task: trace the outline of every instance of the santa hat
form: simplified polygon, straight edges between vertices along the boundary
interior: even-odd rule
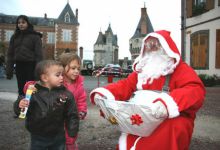
[[[160,30],[155,32],[150,33],[143,39],[141,48],[140,55],[136,58],[134,63],[133,64],[133,70],[136,71],[136,69],[135,67],[141,58],[143,58],[144,54],[143,55],[144,51],[144,45],[146,40],[150,37],[154,37],[158,39],[161,45],[165,51],[168,56],[175,59],[174,69],[179,63],[181,58],[180,59],[180,54],[178,49],[175,43],[172,39],[170,35],[170,32],[165,30]]]

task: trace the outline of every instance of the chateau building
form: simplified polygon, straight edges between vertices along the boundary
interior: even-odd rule
[[[182,56],[186,63],[188,63],[198,74],[215,75],[220,76],[220,0],[210,0],[206,1],[202,0],[182,0],[182,17],[181,15],[182,21],[182,46],[181,44],[182,52]]]
[[[117,42],[117,35],[113,34],[110,24],[109,24],[108,28],[105,32],[105,34],[104,34],[100,31],[97,39],[94,45],[94,62],[95,66],[103,66],[107,64],[118,64],[118,50],[119,48]]]
[[[131,58],[133,62],[134,61],[136,57],[140,54],[140,51],[143,38],[147,35],[145,34],[147,34],[154,31],[154,30],[148,15],[147,12],[145,5],[144,8],[141,8],[141,16],[138,24],[134,34],[130,39],[129,42],[129,50],[131,54]]]
[[[78,29],[79,25],[78,18],[78,9],[76,9],[75,14],[73,12],[68,2],[66,5],[58,17],[59,18],[48,18],[46,13],[43,17],[29,17],[30,21],[34,26],[35,30],[42,33],[43,35],[42,40],[44,53],[44,57],[47,59],[57,59],[58,56],[66,50],[71,51],[69,52],[77,53],[78,47]],[[8,48],[9,43],[10,39],[13,34],[15,30],[16,24],[16,20],[18,16],[11,15],[7,15],[2,13],[0,13],[0,53],[2,53],[2,55],[5,55]]]

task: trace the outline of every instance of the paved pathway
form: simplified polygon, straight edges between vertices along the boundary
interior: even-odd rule
[[[206,98],[204,105],[197,114],[197,119],[196,117],[195,125],[192,142],[190,149],[191,150],[215,150],[220,149],[220,99],[219,101],[220,93],[220,87],[211,87],[209,88],[205,88],[207,89],[207,93]],[[16,93],[17,89],[15,79],[13,80],[8,80],[0,79],[0,121],[1,119],[0,128],[0,141],[1,141],[3,138],[6,143],[8,139],[4,139],[3,131],[7,130],[11,132],[6,137],[10,135],[11,133],[11,136],[17,136],[19,135],[14,135],[12,134],[10,129],[6,129],[4,128],[8,126],[5,119],[8,118],[3,115],[6,114],[12,116],[11,109],[13,101],[15,101],[17,97]],[[86,87],[88,92],[89,92],[94,88],[98,86],[97,81],[98,80],[91,77],[86,77],[85,83],[85,87]],[[107,84],[105,78],[101,78],[100,82],[100,86]],[[4,143],[0,142],[0,148],[0,149],[4,148],[2,144]],[[25,143],[25,141],[22,142],[24,143],[16,143],[21,145]],[[23,131],[19,131],[19,133],[25,131],[21,130]],[[10,147],[7,148],[10,149]],[[90,105],[89,108],[91,107]]]

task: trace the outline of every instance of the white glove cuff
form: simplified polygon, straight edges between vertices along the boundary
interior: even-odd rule
[[[172,97],[166,93],[161,93],[159,97],[160,98],[163,100],[167,107],[168,112],[169,114],[169,118],[174,118],[178,116],[179,116],[180,113],[179,112],[178,107],[176,103]]]

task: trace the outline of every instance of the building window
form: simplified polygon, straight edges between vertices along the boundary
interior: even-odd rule
[[[186,12],[187,18],[195,16],[200,15],[212,9],[214,9],[214,5],[215,1],[213,0],[186,0]]]
[[[209,45],[208,47],[209,39],[209,31],[207,30],[203,30],[205,31],[200,31],[196,32],[191,35],[191,39],[190,43],[191,47],[191,53],[190,62],[191,66],[195,69],[208,69],[208,64],[209,66],[208,59],[208,51]]]
[[[70,16],[68,12],[65,14],[65,20],[63,20],[67,23],[70,23]]]
[[[56,43],[55,42],[55,33],[53,32],[47,32],[47,43],[52,44]]]
[[[110,37],[107,38],[107,43],[112,43],[112,38]]]
[[[132,44],[130,44],[130,49],[132,52]]]
[[[206,6],[206,3],[204,1],[200,0],[194,0],[194,4],[192,8],[193,9],[192,12],[193,16],[195,16],[203,14],[205,11],[206,13],[206,8],[205,10]]]
[[[54,21],[52,20],[50,20],[49,23],[50,26],[53,26],[54,25]]]
[[[215,67],[219,69],[220,69],[220,30],[219,28],[216,32],[216,56],[215,65],[216,63]]]
[[[63,29],[62,32],[63,30],[62,35],[62,41],[67,42],[71,42],[71,30]]]
[[[10,30],[6,30],[5,33],[5,41],[8,42],[9,42],[14,32],[15,31]]]

